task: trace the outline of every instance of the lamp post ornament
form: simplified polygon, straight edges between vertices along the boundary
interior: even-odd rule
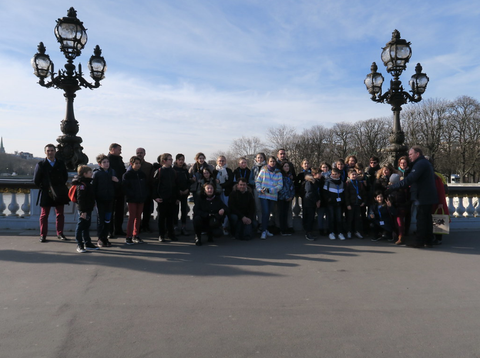
[[[400,32],[396,29],[392,34],[392,38],[382,50],[381,58],[389,73],[394,77],[390,82],[390,87],[386,92],[382,94],[382,86],[384,79],[382,75],[377,72],[378,68],[375,62],[372,63],[370,75],[369,73],[364,82],[373,101],[381,103],[386,103],[391,105],[394,116],[393,128],[389,140],[391,145],[384,150],[388,156],[388,161],[395,165],[399,157],[407,154],[407,148],[404,144],[405,135],[401,129],[400,118],[400,113],[403,104],[410,102],[420,102],[428,84],[429,80],[428,76],[422,72],[422,67],[419,62],[415,68],[415,75],[412,76],[409,82],[411,94],[405,91],[399,78],[409,62],[412,52],[410,46],[410,42],[400,38]]]
[[[57,74],[54,73],[54,65],[49,56],[45,53],[46,49],[42,41],[38,46],[38,51],[31,60],[32,66],[41,86],[48,88],[53,87],[63,90],[66,101],[66,113],[60,127],[63,134],[56,139],[58,143],[56,157],[63,160],[70,171],[75,171],[78,165],[88,163],[88,158],[82,151],[82,138],[77,136],[79,129],[78,122],[75,118],[73,104],[76,93],[82,87],[91,89],[98,88],[107,68],[105,60],[101,55],[100,46],[96,46],[88,64],[90,75],[94,83],[89,83],[83,76],[82,67],[80,63],[77,70],[73,62],[87,43],[87,34],[82,22],[77,17],[75,9],[71,7],[68,11],[67,16],[57,20],[57,24],[54,30],[55,36],[60,44],[60,48],[67,60],[64,70],[59,70]]]

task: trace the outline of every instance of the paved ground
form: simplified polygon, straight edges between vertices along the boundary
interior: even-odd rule
[[[7,357],[272,357],[480,357],[480,240],[478,231],[457,231],[446,238],[444,245],[431,249],[414,249],[356,239],[343,242],[323,239],[308,243],[301,235],[243,242],[224,238],[211,245],[196,248],[191,242],[161,243],[151,238],[146,245],[125,246],[121,240],[114,240],[114,247],[87,254],[76,254],[74,242],[51,241],[41,245],[36,237],[10,232],[0,233],[1,308],[0,339],[0,357]]]

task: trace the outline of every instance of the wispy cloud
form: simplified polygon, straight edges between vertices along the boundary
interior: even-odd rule
[[[472,43],[480,34],[478,23],[479,8],[470,1],[405,1],[394,10],[390,3],[367,0],[355,1],[271,0],[219,1],[199,2],[194,0],[123,2],[86,0],[77,7],[78,15],[88,29],[89,41],[78,62],[86,64],[94,46],[99,43],[108,64],[106,76],[100,89],[79,91],[74,105],[85,151],[91,159],[97,154],[106,150],[111,142],[121,142],[126,158],[139,146],[147,147],[147,158],[153,161],[160,152],[184,152],[189,159],[199,150],[210,153],[227,148],[233,139],[243,136],[257,136],[264,138],[269,127],[285,124],[297,127],[299,131],[317,124],[328,126],[341,121],[350,122],[391,115],[390,107],[371,102],[363,84],[372,62],[376,61],[388,84],[388,76],[380,60],[381,48],[390,40],[392,31],[397,28],[406,39],[412,42],[413,56],[402,81],[407,84],[417,62],[421,62],[431,80],[425,96],[451,99],[466,94],[480,99],[478,49]],[[0,32],[0,67],[4,69],[0,91],[0,133],[8,150],[24,150],[40,155],[45,142],[55,141],[65,109],[61,91],[38,87],[29,62],[39,41],[43,41],[58,70],[65,63],[53,33],[56,18],[65,16],[68,8],[62,0],[48,0],[41,3],[20,0],[0,3],[0,22],[6,31]]]

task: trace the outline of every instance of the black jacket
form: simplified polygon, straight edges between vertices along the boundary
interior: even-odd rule
[[[79,212],[86,212],[88,213],[94,210],[95,204],[95,196],[92,182],[92,178],[79,177],[77,174],[72,181],[72,185],[77,185],[76,192],[77,204]]]
[[[167,168],[165,167],[161,167],[155,172],[154,177],[153,183],[152,194],[153,199],[159,198],[164,200],[162,201],[174,201],[179,200],[179,189],[177,175],[176,171],[171,167]]]
[[[194,217],[201,217],[202,219],[206,219],[211,216],[215,216],[219,221],[223,221],[225,215],[228,215],[229,211],[228,207],[224,203],[221,199],[219,195],[215,195],[212,200],[208,200],[205,195],[201,195],[194,208]],[[223,208],[225,212],[223,216],[221,216],[217,213]]]
[[[320,196],[319,186],[320,182],[314,179],[311,175],[307,174],[305,177],[305,182],[304,186],[305,190],[305,194],[302,201],[302,205],[309,208],[316,208],[316,203],[321,200],[321,194]]]
[[[185,164],[183,167],[173,166],[173,169],[176,171],[177,175],[178,188],[180,191],[184,191],[190,188],[191,184],[189,171],[188,170]]]
[[[48,207],[67,204],[69,202],[68,193],[68,189],[66,185],[68,178],[68,173],[65,165],[63,161],[57,158],[53,167],[50,164],[46,158],[36,164],[33,178],[35,185],[41,189],[40,194],[40,207]]]
[[[366,204],[367,200],[367,192],[364,185],[362,181],[356,180],[353,183],[349,178],[345,185],[345,204],[348,206]]]
[[[252,191],[248,186],[246,191],[242,193],[242,192],[238,190],[237,185],[235,185],[229,197],[228,206],[231,214],[237,215],[239,218],[246,217],[253,220],[255,216],[255,200]]]
[[[113,202],[115,195],[114,183],[112,180],[112,176],[116,176],[114,170],[110,167],[106,172],[103,168],[99,168],[94,170],[93,177],[93,187],[96,201],[109,202]]]
[[[126,201],[132,203],[143,203],[146,201],[148,193],[147,188],[147,178],[144,172],[140,170],[136,171],[130,168],[123,176],[122,186],[126,197]]]

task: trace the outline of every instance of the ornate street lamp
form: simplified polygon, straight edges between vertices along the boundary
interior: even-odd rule
[[[416,74],[412,76],[409,82],[412,94],[405,92],[399,78],[406,68],[412,53],[410,46],[410,42],[400,38],[399,30],[395,30],[392,34],[392,40],[386,44],[382,51],[381,58],[389,73],[394,77],[390,82],[390,88],[382,95],[383,76],[377,72],[378,67],[374,61],[371,67],[371,73],[368,74],[364,82],[373,101],[377,102],[390,104],[394,113],[394,118],[393,129],[389,139],[391,145],[385,150],[388,154],[390,163],[396,163],[399,157],[406,154],[407,148],[403,143],[405,138],[404,133],[401,129],[400,120],[400,116],[401,106],[409,102],[418,102],[422,100],[422,94],[425,92],[429,79],[426,74],[422,73],[422,66],[418,63],[415,69]]]
[[[67,103],[65,119],[61,120],[61,130],[63,134],[57,138],[58,145],[56,157],[63,160],[66,164],[68,170],[74,171],[79,164],[88,164],[88,158],[82,151],[82,138],[77,136],[79,129],[78,123],[74,116],[73,103],[77,91],[83,87],[91,89],[98,88],[107,68],[105,60],[101,55],[101,48],[97,45],[94,50],[94,54],[90,59],[88,65],[94,84],[89,83],[83,76],[81,63],[78,67],[78,72],[72,61],[79,55],[87,42],[87,34],[82,22],[77,18],[75,9],[71,7],[68,11],[67,16],[57,20],[57,24],[54,30],[55,35],[62,51],[66,58],[65,70],[60,70],[55,75],[53,63],[45,52],[46,48],[41,41],[38,47],[38,51],[31,60],[32,66],[41,86],[48,88],[52,87],[62,89]]]

